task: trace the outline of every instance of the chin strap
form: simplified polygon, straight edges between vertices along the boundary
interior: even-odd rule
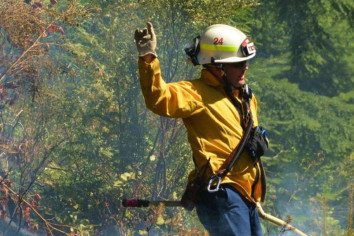
[[[211,70],[209,66],[205,65],[203,65],[205,69],[209,72],[215,77],[222,81],[223,81],[224,85],[224,89],[227,95],[229,96],[235,88],[231,85],[227,79],[226,73],[223,68],[223,65],[221,64],[214,64],[213,66],[217,67],[217,68],[222,70],[225,73],[221,76],[220,76],[215,73]]]
[[[220,63],[219,68],[224,71],[224,75],[220,76],[213,72],[208,66],[204,65],[203,65],[206,70],[210,72],[213,76],[224,82],[224,88],[225,92],[233,104],[239,112],[240,114],[241,125],[245,131],[247,126],[248,122],[252,117],[251,111],[250,108],[250,102],[253,96],[252,91],[248,85],[246,84],[239,88],[237,88],[233,87],[231,83],[227,80],[227,77],[225,71],[223,70],[222,63],[221,65]],[[234,96],[232,91],[236,89],[238,90],[241,97],[241,102],[239,102]]]

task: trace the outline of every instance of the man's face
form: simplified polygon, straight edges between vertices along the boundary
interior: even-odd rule
[[[246,70],[248,70],[248,66],[247,61],[242,61],[244,62],[235,63],[231,63],[223,64],[223,69],[226,74],[226,77],[228,81],[233,87],[238,88],[242,87],[246,82],[245,73],[246,75]]]

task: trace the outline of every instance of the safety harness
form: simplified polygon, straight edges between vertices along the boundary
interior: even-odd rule
[[[217,174],[212,175],[209,181],[207,188],[208,192],[217,192],[219,189],[222,180],[233,167],[238,160],[240,156],[244,149],[251,132],[253,126],[253,122],[252,115],[250,107],[250,101],[252,97],[252,93],[248,86],[249,85],[244,85],[240,91],[242,100],[241,98],[242,104],[233,96],[232,91],[232,86],[229,84],[224,75],[225,87],[225,91],[227,95],[240,114],[241,121],[241,125],[244,130],[244,134],[240,142],[230,154],[223,164],[216,173]]]
[[[264,135],[256,132],[256,130],[264,131],[260,126],[253,128],[253,120],[250,106],[250,102],[252,98],[252,93],[250,88],[246,84],[239,90],[241,97],[241,102],[238,101],[232,93],[233,88],[228,82],[225,75],[221,78],[223,78],[225,86],[225,92],[228,97],[239,113],[241,125],[244,131],[244,133],[239,143],[224,162],[216,173],[212,175],[207,185],[204,181],[205,172],[209,166],[210,158],[197,173],[194,179],[188,182],[186,189],[181,199],[181,203],[184,208],[188,210],[192,210],[198,201],[199,195],[206,187],[208,192],[217,192],[220,188],[222,180],[234,166],[240,157],[242,152],[247,149],[255,164],[258,162],[260,166],[260,170],[257,166],[257,176],[255,181],[252,186],[252,195],[253,195],[255,186],[259,179],[259,174],[261,174],[262,182],[264,184],[264,188],[262,192],[261,201],[263,201],[265,196],[265,186],[264,171],[259,158],[264,152],[260,146],[258,140],[267,138],[262,136]],[[205,67],[208,71],[216,77],[218,77],[214,72],[207,67]],[[253,150],[255,151],[255,155],[251,155]],[[268,146],[267,140],[265,145]],[[249,150],[250,145],[252,150]],[[257,140],[253,137],[259,138]]]

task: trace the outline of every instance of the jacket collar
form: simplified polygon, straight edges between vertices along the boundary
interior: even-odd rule
[[[206,69],[202,69],[201,73],[201,77],[202,81],[208,85],[213,87],[220,88],[224,91],[224,86],[222,82],[218,79],[210,72]],[[240,94],[240,93],[239,89],[233,89],[232,94],[237,98],[239,98]]]
[[[223,85],[219,79],[218,79],[211,73],[206,69],[202,69],[201,73],[201,77],[202,81],[211,86],[216,87],[222,87]]]

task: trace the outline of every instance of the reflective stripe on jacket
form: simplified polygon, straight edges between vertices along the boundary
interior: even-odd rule
[[[239,113],[227,96],[220,81],[204,68],[201,72],[201,77],[195,80],[167,83],[162,79],[159,60],[156,57],[151,63],[147,63],[139,58],[139,66],[140,82],[146,105],[150,110],[159,115],[169,117],[178,118],[182,118],[188,134],[188,140],[191,146],[196,169],[190,174],[189,179],[192,179],[200,168],[210,160],[210,171],[205,174],[206,182],[213,172],[217,172],[225,160],[238,144],[242,138],[243,132],[241,125]],[[244,152],[232,170],[223,179],[222,183],[227,183],[233,186],[250,201],[263,201],[265,190],[264,171],[259,163],[254,166],[249,156]],[[258,126],[257,111],[257,102],[254,95],[250,103],[254,122],[254,126]]]

